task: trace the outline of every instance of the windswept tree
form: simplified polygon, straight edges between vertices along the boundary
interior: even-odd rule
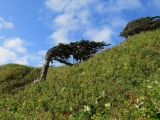
[[[122,36],[126,38],[129,38],[127,37],[132,36],[141,32],[147,31],[150,30],[154,30],[160,28],[160,16],[154,16],[156,17],[151,17],[139,18],[128,23],[124,29],[120,34],[120,36]]]
[[[99,50],[104,48],[104,46],[107,46],[111,44],[106,44],[103,42],[98,42],[86,40],[82,40],[78,42],[72,42],[69,44],[63,44],[61,43],[57,46],[53,47],[47,51],[45,58],[45,62],[42,69],[41,76],[40,80],[45,80],[46,78],[46,77],[50,62],[55,61],[57,61],[64,64],[71,66],[75,63],[79,63],[86,60],[91,57],[91,56],[99,51]],[[71,62],[71,58],[72,60],[77,62]]]
[[[108,46],[109,44],[106,45],[104,42],[98,42],[86,40],[82,40],[79,42],[71,42],[70,45],[72,52],[71,57],[72,55],[74,60],[75,58],[75,61],[80,62],[84,61],[91,57],[91,56],[99,51],[99,50],[104,48],[104,46]]]

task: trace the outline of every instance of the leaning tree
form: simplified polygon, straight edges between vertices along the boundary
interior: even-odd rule
[[[120,34],[120,36],[122,36],[126,38],[129,38],[127,37],[132,36],[141,32],[142,32],[150,30],[154,30],[158,28],[160,28],[160,16],[154,16],[156,17],[151,17],[139,18],[128,23],[124,29]]]
[[[45,62],[42,69],[40,80],[45,80],[46,78],[46,77],[50,62],[55,61],[57,61],[64,64],[71,66],[75,63],[79,63],[86,60],[91,57],[91,56],[99,51],[99,50],[104,48],[104,46],[108,46],[111,44],[106,44],[103,42],[98,42],[86,40],[82,40],[77,42],[72,42],[69,44],[64,44],[60,43],[60,44],[54,47],[53,47],[47,51],[45,58]],[[71,58],[72,60],[77,62],[71,62]]]

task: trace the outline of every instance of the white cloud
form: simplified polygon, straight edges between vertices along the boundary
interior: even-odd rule
[[[64,13],[57,16],[53,21],[53,23],[56,29],[52,34],[50,37],[55,44],[62,43],[67,43],[72,40],[69,39],[69,34],[73,32],[78,31],[82,28],[81,27],[85,26],[87,29],[87,25],[88,27],[90,23],[89,22],[89,11],[87,11],[83,10],[85,11],[80,11],[78,15],[79,16],[72,14]]]
[[[95,39],[100,38],[103,40],[108,41],[107,39],[111,38],[114,34],[115,35],[119,36],[119,33],[121,29],[123,29],[127,22],[129,17],[127,17],[126,11],[129,12],[135,11],[137,15],[141,13],[147,12],[146,10],[151,7],[147,5],[145,5],[149,2],[151,6],[155,6],[154,10],[155,12],[155,9],[159,10],[159,5],[160,0],[145,0],[147,1],[141,0],[45,0],[45,4],[46,8],[52,11],[53,15],[54,16],[52,21],[53,27],[53,32],[50,37],[54,44],[57,44],[61,42],[67,43],[76,39],[82,39],[78,37],[82,36],[81,35],[85,35],[89,38]]]
[[[3,29],[10,29],[14,28],[14,26],[12,22],[5,21],[4,18],[0,17],[0,30]]]
[[[29,65],[29,57],[30,56],[26,55],[24,56],[23,56],[15,60],[15,63],[19,64],[28,65]]]
[[[77,23],[78,25],[78,20],[73,17],[75,16],[67,14],[63,14],[58,16],[54,19],[54,21],[55,25],[60,28],[64,28],[66,30],[67,29],[68,30],[72,30],[76,29]]]
[[[14,63],[23,64],[27,65],[28,63],[29,57],[27,51],[27,50],[24,45],[24,40],[23,40],[19,38],[11,38],[3,40],[3,43],[0,44],[0,57],[1,57],[0,61],[0,65],[10,63]]]
[[[16,55],[15,52],[12,51],[8,49],[6,49],[2,47],[0,47],[0,57],[1,57],[0,61],[0,65],[3,64],[5,64],[11,62],[11,61],[16,59]]]
[[[31,55],[29,55],[25,45],[26,45],[26,42],[22,39],[18,37],[14,38],[8,38],[5,36],[0,36],[0,59],[1,57],[0,61],[0,65],[10,63],[14,63],[28,65],[29,63],[30,58],[28,57]],[[14,28],[14,27],[13,23],[5,21],[1,16],[0,19],[0,30],[3,29],[10,29]]]
[[[6,39],[3,45],[4,48],[12,50],[16,52],[22,53],[26,53],[27,51],[25,47],[24,46],[24,40],[22,40],[19,38],[8,38],[10,39]]]
[[[6,38],[6,37],[3,39],[1,39],[0,46],[0,65],[11,63],[15,63],[19,64],[28,65],[38,66],[42,66],[42,65],[46,51],[47,50],[41,50],[37,52],[33,52],[33,50],[31,54],[27,48],[28,44],[26,42],[26,41],[20,38]],[[26,43],[27,45],[26,47]]]
[[[135,10],[139,10],[143,8],[144,7],[141,0],[45,0],[45,4],[46,8],[52,11],[53,15],[54,16],[52,21],[53,31],[49,38],[53,41],[54,44],[57,44],[61,42],[66,43],[73,41],[77,39],[75,34],[81,35],[85,35],[81,37],[85,37],[90,38],[93,40],[100,40],[113,42],[110,40],[113,34],[113,31],[115,31],[121,27],[123,27],[127,22],[120,14],[124,12],[122,11]],[[119,33],[117,33],[117,36],[119,36]]]
[[[107,28],[103,28],[101,29],[91,29],[87,31],[86,31],[85,35],[87,38],[88,39],[89,39],[100,42],[104,41],[105,42],[110,43],[111,41],[111,37],[113,33],[111,29]]]
[[[46,0],[46,4],[45,2],[47,8],[54,11],[59,12],[61,12],[64,8],[65,7],[68,0]]]
[[[90,24],[89,20],[90,12],[88,6],[91,2],[92,3],[94,2],[91,0],[55,0],[46,0],[46,7],[51,10],[52,10],[54,14],[55,12],[59,14],[53,19],[54,31],[50,37],[55,44],[57,44],[61,42],[66,43],[67,43],[74,40],[72,40],[70,38],[70,34],[76,31],[80,31],[82,27],[86,27]]]
[[[57,45],[59,43],[68,43],[69,42],[68,37],[68,31],[64,29],[60,29],[54,32],[53,33],[50,37],[51,40]]]
[[[0,65],[11,63],[14,63],[26,65],[32,65],[36,66],[40,63],[38,62],[41,61],[44,59],[44,55],[45,51],[40,51],[36,53],[36,52],[29,53],[29,50],[27,48],[28,45],[33,45],[32,43],[24,40],[18,37],[13,38],[9,38],[6,36],[2,36],[4,35],[0,36]],[[6,29],[10,29],[14,28],[14,27],[13,23],[6,21],[1,17],[0,18],[0,30]]]

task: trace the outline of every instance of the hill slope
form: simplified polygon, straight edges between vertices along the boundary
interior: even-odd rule
[[[1,66],[0,67],[0,96],[3,96],[7,94],[12,94],[17,92],[21,90],[27,85],[31,83],[36,79],[37,79],[40,73],[40,69],[36,68],[36,69],[32,67],[28,67],[23,65],[13,64],[9,64]]]
[[[41,82],[37,84],[32,84],[23,91],[16,95],[1,99],[0,102],[0,119],[30,119],[41,120],[39,119],[48,120],[56,119],[61,120],[62,119],[85,120],[89,119],[98,120],[108,120],[117,119],[140,120],[151,119],[156,120],[160,119],[160,47],[160,30],[156,30],[151,32],[143,33],[130,38],[124,42],[119,45],[94,56],[94,57],[83,63],[72,67],[68,67],[66,66],[58,68],[50,68],[49,73],[47,77],[47,81]]]

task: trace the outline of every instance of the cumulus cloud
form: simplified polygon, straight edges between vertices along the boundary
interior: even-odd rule
[[[0,36],[0,59],[1,57],[0,61],[0,65],[10,63],[24,64],[25,65],[29,64],[29,56],[27,50],[25,46],[25,41],[22,39],[18,37],[14,38],[9,38],[5,36]],[[0,30],[5,29],[10,29],[14,28],[14,26],[12,22],[5,21],[4,18],[0,17]]]
[[[0,57],[1,57],[0,61],[0,65],[10,63],[14,63],[23,64],[27,65],[28,63],[29,55],[28,57],[27,50],[24,45],[24,40],[23,40],[19,38],[11,38],[3,40],[3,43],[0,44]]]
[[[8,49],[6,49],[2,47],[0,47],[0,54],[1,58],[0,61],[0,65],[3,64],[4,64],[12,60],[15,60],[16,59],[16,55],[15,52],[12,51]]]
[[[93,3],[93,1],[91,0],[82,0],[78,1],[70,0],[46,0],[46,7],[51,10],[54,12],[52,13],[57,13],[57,16],[53,18],[54,31],[50,37],[56,45],[57,44],[62,42],[65,43],[69,43],[67,42],[72,41],[74,40],[70,37],[73,32],[78,32],[82,30],[84,28],[88,28],[89,24],[90,24],[89,19],[90,15],[91,15],[90,11],[88,7],[88,5]]]
[[[53,26],[53,32],[49,38],[56,44],[63,42],[63,43],[67,43],[76,39],[77,39],[74,34],[79,34],[79,36],[90,38],[93,40],[101,40],[106,42],[110,41],[111,43],[111,38],[113,34],[114,29],[115,29],[121,26],[125,26],[126,20],[119,16],[116,16],[117,20],[112,18],[115,17],[112,13],[115,12],[119,13],[124,11],[125,10],[139,10],[143,6],[140,0],[106,0],[108,1],[100,0],[46,0],[45,3],[46,8],[52,11],[54,15],[52,22]],[[109,19],[105,16],[102,14],[104,13],[111,17],[111,19]],[[107,26],[110,25],[110,27]],[[121,24],[119,23],[122,22]]]
[[[50,35],[51,41],[52,39],[55,44],[62,43],[68,43],[69,42],[68,37],[68,33],[69,31],[64,29],[60,29],[52,33],[51,37]]]
[[[0,17],[0,30],[3,29],[10,29],[14,28],[14,26],[12,22],[7,22],[9,21],[4,20],[4,18]]]
[[[30,54],[30,52],[27,48],[28,45],[26,41],[22,39],[17,37],[18,38],[10,38],[4,37],[2,36],[0,40],[0,65],[11,63],[14,63],[26,65],[41,66],[43,65],[43,62],[46,51],[45,50],[41,50],[37,52],[33,52],[33,50]]]
[[[56,0],[58,1],[54,0],[46,0],[46,4],[45,2],[47,8],[49,9],[57,12],[61,12],[64,8],[65,7],[68,0]]]
[[[1,37],[0,35],[0,65],[11,63],[14,63],[26,65],[30,65],[39,66],[40,60],[41,62],[44,58],[45,51],[41,51],[41,50],[37,52],[30,51],[32,50],[27,49],[28,45],[34,45],[32,43],[25,41],[25,40],[18,37],[12,38],[11,36],[11,38],[2,35]],[[13,23],[6,21],[1,17],[0,18],[0,30],[9,29],[15,28],[14,27]]]
[[[21,53],[26,53],[27,51],[25,47],[24,46],[24,40],[22,40],[19,38],[9,38],[8,40],[7,38],[3,44],[3,47],[7,49],[13,50],[13,51]]]

